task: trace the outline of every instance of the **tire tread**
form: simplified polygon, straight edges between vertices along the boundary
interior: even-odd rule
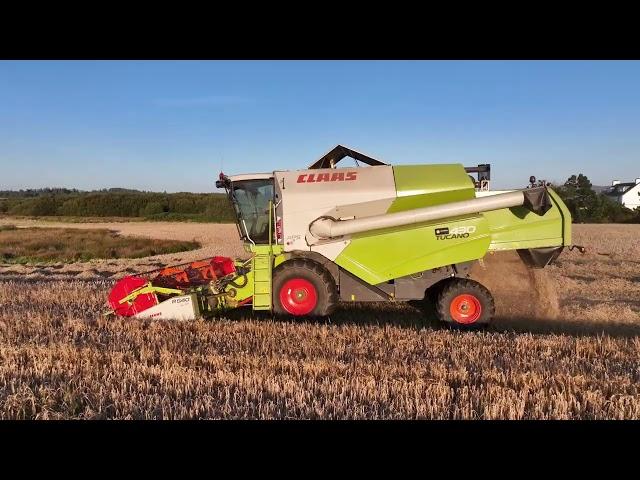
[[[461,329],[469,330],[481,328],[487,326],[493,318],[495,314],[495,303],[493,297],[488,289],[483,285],[473,280],[460,278],[453,278],[443,285],[437,298],[435,307],[438,318],[443,322],[451,326]],[[451,320],[449,312],[451,298],[461,293],[472,293],[480,298],[484,303],[483,307],[484,311],[481,318],[475,323],[467,325],[457,323]]]
[[[294,258],[283,263],[274,270],[273,279],[273,309],[275,314],[282,315],[291,315],[282,308],[279,303],[279,292],[276,287],[278,283],[296,275],[296,270],[299,271],[298,276],[305,273],[319,280],[318,303],[313,313],[309,315],[322,317],[330,315],[335,309],[339,301],[335,282],[332,275],[323,267],[318,262],[308,259]]]

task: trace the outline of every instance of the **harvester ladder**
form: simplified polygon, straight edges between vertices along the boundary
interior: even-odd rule
[[[272,310],[272,269],[273,261],[272,238],[273,233],[272,216],[273,205],[270,200],[268,209],[269,215],[269,242],[268,249],[260,249],[256,251],[252,259],[252,270],[254,274],[254,292],[252,306],[253,310]]]
[[[267,254],[255,254],[252,259],[252,270],[254,274],[254,285],[253,310],[271,310],[272,302],[271,290],[272,278],[272,270],[273,256],[270,250]]]

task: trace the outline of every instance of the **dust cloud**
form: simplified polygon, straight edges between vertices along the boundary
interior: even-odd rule
[[[496,319],[557,319],[559,315],[559,303],[555,281],[544,269],[533,269],[526,266],[514,250],[504,252],[492,252],[488,254],[474,266],[470,274],[471,278],[485,285],[493,294],[496,307]]]

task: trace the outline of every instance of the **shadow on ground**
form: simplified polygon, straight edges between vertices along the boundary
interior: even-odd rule
[[[307,317],[296,320],[274,317],[269,312],[251,312],[250,307],[229,311],[223,315],[226,319],[239,321],[250,317],[257,320],[272,320],[286,322],[331,325],[344,325],[391,326],[418,330],[427,329],[435,330],[449,328],[438,321],[431,307],[416,301],[409,304],[393,304],[377,303],[345,305],[340,305],[329,318],[313,318]],[[631,338],[640,337],[640,324],[620,322],[600,322],[584,320],[564,320],[560,318],[534,318],[523,316],[498,316],[485,331],[492,333],[511,333],[545,335],[551,334],[577,336],[589,336],[608,335],[614,337]]]

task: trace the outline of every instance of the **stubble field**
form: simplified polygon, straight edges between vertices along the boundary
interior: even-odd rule
[[[194,260],[217,254],[244,256],[233,225],[145,223],[104,224],[128,235],[201,242],[201,250],[134,260],[108,260],[69,264],[0,265],[0,418],[180,418],[297,418],[554,419],[640,419],[640,225],[574,225],[574,243],[587,247],[587,254],[565,251],[556,264],[542,271],[529,271],[511,254],[489,255],[473,274],[492,290],[496,299],[498,320],[486,333],[461,333],[439,328],[429,316],[410,305],[374,304],[342,307],[326,322],[281,322],[240,309],[225,318],[208,322],[175,322],[104,319],[105,297],[115,278],[136,271],[151,270],[160,264]]]

